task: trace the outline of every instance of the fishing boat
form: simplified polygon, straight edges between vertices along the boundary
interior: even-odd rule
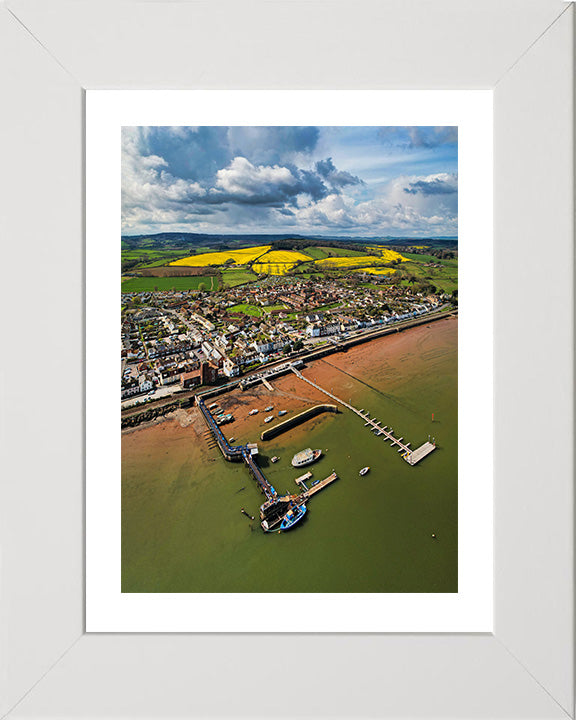
[[[274,418],[273,414],[265,418],[264,422],[267,423],[271,422]]]
[[[366,466],[359,471],[359,475],[362,476],[364,476],[369,472],[370,468],[369,466]]]
[[[269,411],[273,410],[274,406],[272,405],[269,406],[264,409],[265,412],[269,412]]]
[[[307,508],[305,504],[303,504],[293,508],[287,512],[282,521],[280,525],[280,530],[285,531],[291,528],[305,516]]]
[[[278,412],[278,416],[280,417],[286,414],[288,412],[285,410],[281,410]]]
[[[291,462],[293,467],[302,467],[311,464],[320,458],[323,452],[319,449],[313,450],[310,448],[301,451],[294,456]]]
[[[260,411],[256,408],[254,409],[252,409],[249,413],[250,416],[257,414]]]
[[[278,462],[279,458],[278,456],[274,456],[271,458],[271,462],[274,463]]]

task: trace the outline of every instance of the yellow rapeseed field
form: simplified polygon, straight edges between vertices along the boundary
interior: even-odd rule
[[[226,251],[205,253],[184,258],[171,262],[170,265],[175,266],[187,266],[198,267],[212,265],[222,265],[228,260],[232,259],[236,265],[243,265],[256,259],[265,254],[270,249],[270,245]]]
[[[259,258],[260,262],[267,263],[294,263],[300,261],[312,260],[312,258],[298,251],[290,250],[272,250]]]
[[[322,268],[331,269],[350,269],[365,266],[375,266],[382,265],[388,262],[386,259],[370,255],[366,256],[346,257],[334,257],[318,260],[314,263]]]
[[[257,263],[252,265],[252,269],[256,274],[279,275],[284,275],[288,273],[288,271],[294,267],[296,263]]]
[[[395,260],[399,260],[402,262],[408,262],[409,260],[396,251],[388,249],[381,249],[382,256],[386,262],[390,262]]]
[[[287,274],[289,270],[296,266],[297,262],[311,260],[312,258],[298,251],[284,250],[275,250],[269,252],[258,258],[258,262],[252,265],[253,271],[259,274],[278,275],[283,275]]]
[[[382,275],[392,274],[396,272],[396,269],[383,267],[382,268],[371,267],[359,268],[351,271],[361,273],[363,272],[371,274]]]

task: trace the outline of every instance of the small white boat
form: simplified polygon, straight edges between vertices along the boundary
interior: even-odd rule
[[[278,413],[279,416],[282,416],[286,414],[288,412],[285,410],[280,410]]]
[[[359,471],[359,475],[362,476],[364,476],[369,472],[370,468],[369,466],[366,466]]]
[[[250,416],[257,414],[260,411],[256,408],[254,409],[252,409],[249,413]]]
[[[266,412],[268,412],[274,409],[274,407],[275,406],[271,405],[267,407],[263,410]]]
[[[275,456],[271,458],[271,462],[274,463],[276,463],[279,459],[279,457],[277,456]]]
[[[274,418],[273,414],[265,418],[264,422],[267,423],[271,422]]]
[[[235,442],[236,438],[234,437],[230,437],[228,440],[229,443],[231,443]]]

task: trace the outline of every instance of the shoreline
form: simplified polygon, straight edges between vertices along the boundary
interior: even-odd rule
[[[441,315],[413,320],[402,323],[395,327],[383,328],[370,332],[365,335],[345,341],[340,347],[333,346],[325,347],[300,356],[290,358],[290,362],[301,359],[307,368],[321,361],[327,356],[334,356],[338,357],[347,356],[350,351],[356,351],[363,346],[387,338],[393,338],[410,330],[415,330],[424,326],[428,323],[436,323],[443,320],[458,319],[458,308],[446,311],[442,311]],[[121,428],[122,433],[165,420],[175,409],[162,414],[161,410],[166,405],[182,402],[184,407],[191,402],[200,389],[204,393],[210,393],[210,398],[216,398],[231,392],[239,390],[238,383],[244,378],[239,378],[230,390],[224,390],[225,386],[209,386],[186,392],[178,392],[171,395],[169,401],[155,401],[145,404],[140,410],[134,406],[121,411],[121,418],[137,418],[138,414],[145,414],[151,411],[158,412],[158,417]],[[259,373],[263,370],[289,360],[261,364],[257,370]],[[278,382],[284,375],[273,379],[272,382]],[[260,382],[251,389],[261,387]],[[249,391],[239,391],[245,394]],[[319,397],[326,397],[321,393]]]
[[[215,402],[227,413],[234,414],[235,422],[222,426],[226,438],[233,436],[245,442],[262,442],[263,450],[269,441],[260,439],[260,433],[269,427],[264,421],[266,406],[273,402],[275,416],[280,409],[288,411],[285,420],[316,405],[327,403],[326,394],[299,380],[292,372],[272,379],[272,393],[261,383],[243,391],[238,386],[213,396],[210,402]],[[374,371],[373,357],[383,353],[391,359],[379,364],[379,368],[384,371],[396,355],[403,352],[412,343],[415,336],[426,335],[427,325],[419,325],[378,337],[354,347],[345,352],[335,352],[328,358],[317,358],[305,365],[304,374],[321,386],[329,388],[337,385],[342,399],[348,401],[347,393],[359,385],[370,389],[372,385],[361,377]],[[186,408],[178,408],[145,422],[121,429],[122,437],[156,428],[184,417],[189,417],[188,425],[200,422],[200,428],[205,429],[204,422],[197,407],[193,405]],[[459,320],[457,315],[440,318],[435,323],[436,327]],[[322,421],[321,417],[308,420],[300,426],[304,430]],[[257,407],[260,413],[250,416],[249,411]],[[401,377],[394,372],[394,382],[401,381]]]

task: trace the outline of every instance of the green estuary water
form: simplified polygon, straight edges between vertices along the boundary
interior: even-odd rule
[[[238,442],[258,441],[262,470],[279,493],[298,491],[293,478],[310,469],[316,481],[336,470],[340,478],[309,501],[306,518],[289,532],[266,534],[260,529],[258,510],[264,499],[243,464],[228,463],[198,435],[199,418],[193,426],[181,427],[175,419],[123,436],[122,499],[122,592],[457,592],[457,497],[457,319],[449,319],[382,339],[314,363],[303,373],[354,406],[364,408],[415,448],[435,436],[438,449],[416,466],[410,467],[390,444],[372,434],[359,417],[348,411],[323,415],[266,443],[254,431],[244,436],[232,424],[226,434],[235,434]],[[289,464],[294,453],[307,447],[323,449],[323,457],[315,464],[298,472]],[[306,384],[292,376],[274,383],[279,394],[288,383],[306,396]],[[368,464],[372,470],[362,478],[358,470]],[[253,522],[240,512],[241,507],[257,519]],[[277,454],[281,460],[273,465],[268,459]]]

